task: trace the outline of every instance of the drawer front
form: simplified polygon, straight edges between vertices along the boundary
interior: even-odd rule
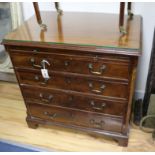
[[[59,91],[51,90],[43,88],[36,88],[24,86],[22,88],[24,96],[27,102],[32,102],[46,105],[51,106],[60,106],[68,108],[76,109],[94,112],[105,114],[118,116],[123,117],[126,111],[126,102],[114,101],[105,100],[100,98],[88,97],[80,95],[61,92]]]
[[[29,109],[28,113],[32,116],[47,120],[48,121],[62,123],[69,125],[84,127],[87,127],[97,129],[110,131],[115,132],[121,132],[122,125],[122,121],[123,121],[121,118],[109,117],[98,114],[96,114],[85,112],[73,110],[71,110],[64,108],[52,107],[52,108],[42,105],[41,105],[30,103],[29,102],[28,107],[29,105]]]
[[[34,53],[29,53],[23,52],[25,53],[12,52],[11,55],[13,63],[15,67],[28,68],[35,69],[39,69],[42,67],[42,63],[40,63],[44,60],[48,61],[50,65],[47,65],[46,68],[53,71],[57,71],[75,73],[90,75],[92,75],[109,78],[119,79],[128,80],[129,78],[129,62],[122,59],[117,59],[105,57],[106,58],[97,57],[80,56],[60,54],[56,54]]]
[[[20,81],[20,83],[24,84],[28,84],[38,86],[43,86],[47,88],[59,89],[68,90],[86,93],[97,95],[101,95],[107,97],[112,97],[116,98],[125,99],[125,101],[128,97],[128,85],[126,84],[122,84],[122,83],[106,81],[86,78],[82,77],[72,76],[63,75],[61,74],[49,73],[50,78],[51,77],[49,80],[45,80],[42,76],[40,72],[36,71],[31,72],[20,71],[18,74]]]

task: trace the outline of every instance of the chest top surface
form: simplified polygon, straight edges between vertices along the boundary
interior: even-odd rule
[[[132,53],[134,50],[135,55],[140,55],[141,47],[141,17],[136,15],[135,14],[132,20],[128,20],[128,16],[125,16],[124,26],[127,31],[127,35],[125,37],[121,37],[119,30],[119,14],[90,13],[70,12],[65,12],[61,15],[59,15],[55,12],[41,12],[42,19],[43,23],[47,25],[47,30],[43,31],[38,24],[35,15],[26,21],[20,26],[16,29],[7,35],[3,40],[4,44],[13,42],[14,43],[32,43],[30,44],[36,43],[52,45],[56,44],[59,45],[66,45],[83,46],[99,48],[118,49],[123,49],[128,50]]]

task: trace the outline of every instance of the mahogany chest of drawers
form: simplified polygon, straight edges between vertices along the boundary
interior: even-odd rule
[[[122,37],[117,27],[118,21],[118,16],[98,13],[65,13],[59,17],[56,13],[44,12],[43,18],[47,27],[46,31],[41,30],[34,17],[31,18],[18,28],[5,37],[3,43],[10,55],[13,65],[20,87],[27,109],[27,123],[30,128],[37,128],[39,124],[43,124],[56,125],[81,130],[93,134],[110,136],[119,142],[119,145],[127,146],[128,142],[128,136],[131,107],[133,95],[138,56],[140,55],[141,45],[140,35],[141,27],[141,18],[136,15],[130,23],[126,18],[127,35]],[[41,70],[47,70],[45,77]]]

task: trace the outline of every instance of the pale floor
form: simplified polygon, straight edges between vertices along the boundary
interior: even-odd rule
[[[37,129],[32,129],[28,128],[25,119],[26,115],[26,111],[22,97],[19,88],[16,84],[12,84],[0,82],[0,139],[10,140],[39,147],[46,148],[51,150],[62,151],[155,151],[155,144],[151,137],[151,134],[145,133],[139,130],[138,127],[132,127],[130,131],[130,136],[129,143],[128,147],[119,147],[115,141],[104,138],[95,137],[82,133],[72,130],[63,129],[54,127],[42,126]]]

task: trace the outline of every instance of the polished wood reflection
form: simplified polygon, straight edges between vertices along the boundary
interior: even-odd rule
[[[5,37],[5,41],[14,40],[14,41],[39,42],[54,43],[67,44],[84,45],[88,45],[100,47],[112,47],[119,48],[136,49],[140,49],[140,34],[141,16],[134,16],[132,21],[128,22],[128,18],[129,17],[125,16],[124,26],[129,28],[131,32],[126,34],[126,40],[120,43],[121,36],[118,27],[119,19],[119,15],[115,14],[92,13],[65,12],[61,15],[57,14],[57,12],[41,12],[42,19],[47,26],[47,31],[43,32],[42,31],[34,16],[27,21],[21,26]]]

